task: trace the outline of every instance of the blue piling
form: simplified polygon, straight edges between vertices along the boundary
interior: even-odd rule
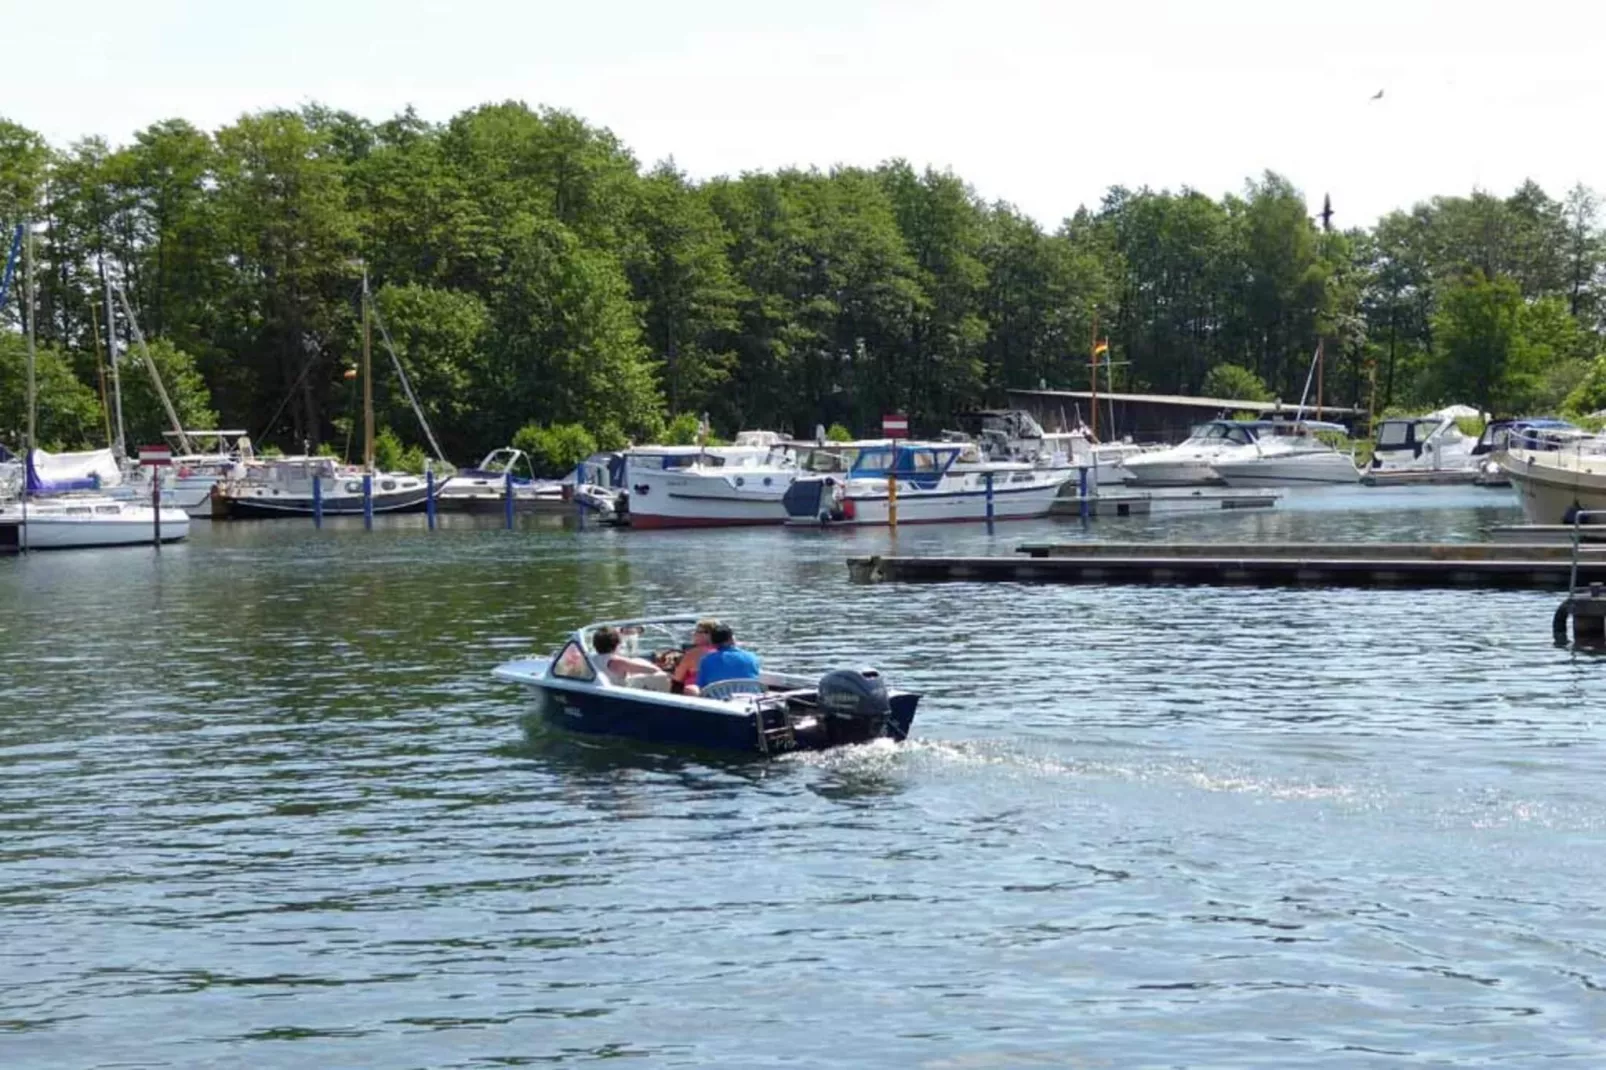
[[[363,506],[364,524],[366,530],[372,530],[374,512],[373,503],[373,477],[371,473],[365,473],[363,477]]]
[[[995,515],[994,488],[994,473],[989,471],[984,473],[985,487],[985,510],[986,520],[989,525],[993,523]]]
[[[510,466],[504,477],[504,501],[505,523],[507,530],[513,530],[514,526],[515,506],[513,476]]]
[[[1079,465],[1079,508],[1080,518],[1085,521],[1090,517],[1090,504],[1088,496],[1088,467]]]
[[[435,481],[432,467],[426,467],[426,506],[427,530],[434,531],[436,527]]]
[[[323,505],[321,476],[315,474],[313,478],[312,490],[313,506],[313,516],[315,528],[321,528],[323,517]]]

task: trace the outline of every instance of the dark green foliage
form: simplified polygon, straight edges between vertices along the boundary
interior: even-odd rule
[[[1024,387],[1087,389],[1092,342],[1108,338],[1115,389],[1298,399],[1319,345],[1326,404],[1419,408],[1445,400],[1546,409],[1595,397],[1589,360],[1601,351],[1603,251],[1595,196],[1580,186],[1559,202],[1531,182],[1507,196],[1439,197],[1363,229],[1325,231],[1288,180],[1268,172],[1233,196],[1118,188],[1049,232],[1006,203],[984,204],[959,176],[894,160],[874,169],[785,170],[693,183],[670,160],[646,170],[614,135],[567,112],[502,101],[429,124],[410,111],[378,124],[320,105],[250,114],[211,134],[176,119],[153,124],[121,148],[90,138],[54,151],[32,132],[0,120],[0,224],[32,216],[39,239],[39,332],[52,384],[40,418],[60,446],[97,444],[94,331],[103,281],[126,289],[186,421],[243,427],[262,443],[299,451],[360,438],[360,389],[343,374],[361,363],[360,281],[366,268],[376,306],[446,454],[462,465],[522,434],[556,474],[591,449],[693,435],[703,413],[723,432],[763,427],[810,436],[816,426],[875,428],[886,411],[907,411],[921,428],[950,427],[953,415]],[[376,332],[373,355],[378,422],[394,431],[398,464],[426,443]],[[167,425],[138,367],[125,367],[131,442],[155,437]],[[5,394],[0,410],[13,436],[22,399]]]
[[[524,451],[530,458],[535,471],[542,476],[560,477],[569,473],[578,463],[599,450],[598,442],[582,425],[570,423],[545,426],[530,423],[512,436],[512,445]]]

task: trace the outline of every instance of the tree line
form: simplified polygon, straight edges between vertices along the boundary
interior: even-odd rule
[[[367,270],[379,314],[445,451],[460,465],[520,434],[561,438],[576,424],[603,447],[685,433],[702,413],[723,433],[760,426],[809,435],[821,423],[874,434],[884,411],[908,411],[917,430],[933,431],[1013,388],[1086,388],[1092,341],[1107,338],[1115,389],[1299,399],[1318,342],[1323,347],[1325,401],[1385,410],[1463,401],[1502,415],[1524,410],[1592,411],[1606,404],[1601,348],[1603,237],[1594,194],[1580,185],[1558,200],[1531,182],[1504,198],[1481,192],[1436,198],[1365,227],[1337,228],[1285,179],[1269,172],[1230,195],[1115,188],[1050,231],[1005,202],[985,202],[957,175],[893,160],[874,168],[792,169],[693,182],[670,160],[645,168],[614,135],[570,113],[509,102],[478,107],[436,124],[408,111],[380,123],[321,106],[259,112],[210,133],[177,118],[153,124],[119,147],[93,136],[59,148],[14,123],[0,121],[0,222],[34,221],[41,445],[67,447],[103,444],[108,424],[101,398],[108,328],[126,344],[129,326],[99,310],[107,282],[124,289],[186,424],[236,426],[285,449],[360,450],[360,275]],[[0,334],[0,438],[15,444],[24,418],[17,290]],[[166,423],[143,371],[121,368],[130,442],[157,440]],[[424,441],[400,388],[376,354],[379,421],[407,446]]]

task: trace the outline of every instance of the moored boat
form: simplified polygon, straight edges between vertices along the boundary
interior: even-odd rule
[[[697,616],[684,615],[595,623],[576,630],[549,656],[513,659],[492,671],[497,678],[529,687],[538,695],[538,715],[546,721],[576,732],[769,755],[795,750],[815,750],[885,738],[901,740],[907,737],[920,695],[889,688],[874,670],[843,669],[814,676],[765,671],[754,680],[727,680],[694,695],[627,686],[597,669],[593,637],[605,627],[614,629],[622,639],[617,653],[629,657],[649,657],[665,668],[691,647]]]
[[[631,527],[644,529],[781,524],[788,518],[782,499],[797,473],[795,455],[775,432],[751,431],[740,433],[731,446],[648,446],[631,449],[625,453],[623,511]]]
[[[1535,525],[1572,524],[1579,511],[1592,512],[1606,510],[1606,440],[1585,438],[1563,448],[1550,450],[1515,448],[1497,451],[1493,456],[1494,462],[1509,480],[1518,495],[1526,520]],[[1606,517],[1585,517],[1586,522],[1601,523]]]
[[[1345,434],[1343,425],[1306,420],[1257,422],[1254,442],[1250,449],[1235,451],[1212,462],[1211,467],[1219,478],[1230,487],[1266,487],[1311,484],[1354,484],[1361,476],[1352,458],[1321,438],[1319,432]]]
[[[1254,444],[1259,433],[1259,422],[1218,419],[1199,424],[1182,443],[1159,450],[1146,451],[1137,456],[1126,458],[1123,463],[1134,484],[1145,486],[1193,486],[1218,485],[1223,482],[1213,466],[1217,462],[1229,462],[1240,457],[1252,456]]]
[[[259,461],[247,466],[245,475],[216,484],[211,497],[213,518],[258,519],[315,515],[318,511],[327,516],[364,514],[364,468],[340,464],[330,457],[293,457]],[[376,473],[372,475],[372,507],[375,514],[417,512],[425,509],[429,492],[426,478],[405,473]],[[450,482],[442,479],[434,484],[437,496]]]
[[[456,471],[438,497],[438,506],[444,511],[473,512],[498,512],[505,509],[508,489],[511,484],[516,512],[562,511],[572,507],[571,498],[560,481],[537,479],[527,453],[514,447],[504,447],[489,452],[475,468]]]
[[[826,447],[817,448],[805,462],[806,472],[795,479],[783,499],[789,525],[876,525],[889,523],[891,508],[889,491],[895,489],[898,523],[919,523],[1021,519],[1047,516],[1060,489],[1077,476],[1076,469],[1047,467],[1025,462],[985,460],[974,443],[878,440],[873,442],[844,444],[839,454]]]

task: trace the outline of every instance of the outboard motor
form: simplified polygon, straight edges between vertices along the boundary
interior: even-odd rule
[[[817,687],[819,704],[832,744],[864,742],[886,735],[886,727],[891,714],[891,706],[885,682],[874,669],[854,670],[832,670],[822,676]]]

